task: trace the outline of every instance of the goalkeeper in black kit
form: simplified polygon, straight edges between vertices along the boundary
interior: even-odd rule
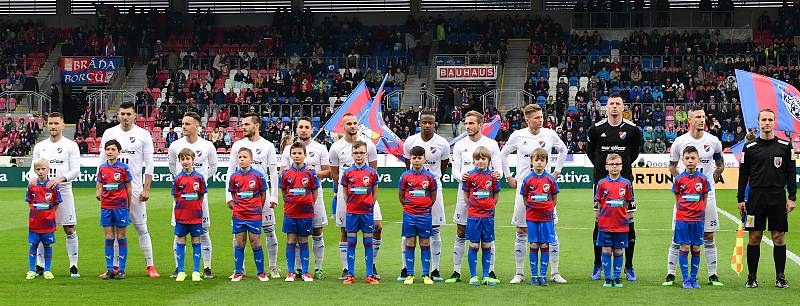
[[[643,141],[641,132],[633,122],[622,118],[622,113],[625,106],[622,98],[618,95],[610,95],[605,109],[607,117],[590,127],[588,133],[588,141],[587,156],[594,166],[593,186],[596,186],[597,182],[608,175],[605,167],[606,155],[613,153],[619,154],[622,158],[623,168],[621,172],[621,177],[633,182],[632,165],[638,157]],[[625,250],[625,273],[628,281],[635,281],[636,277],[633,267],[633,259],[635,240],[634,216],[629,212],[629,219],[628,246]],[[596,246],[594,242],[599,232],[596,221],[591,242],[594,247],[594,267],[592,273],[592,279],[598,281],[601,277],[601,248]]]

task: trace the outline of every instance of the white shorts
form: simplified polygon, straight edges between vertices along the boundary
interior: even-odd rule
[[[321,187],[317,191],[318,195],[316,200],[314,204],[314,216],[312,220],[312,228],[322,228],[328,224],[327,211],[325,206],[324,197],[324,193]]]
[[[445,214],[444,209],[443,195],[443,191],[441,188],[441,184],[437,182],[438,186],[440,186],[437,192],[437,196],[431,210],[432,216],[432,226],[440,226],[446,224]]]
[[[704,214],[704,232],[708,232],[712,233],[718,231],[720,227],[717,210],[715,191],[713,188],[708,194]],[[674,231],[674,227],[677,207],[673,207],[672,224],[672,228]]]
[[[211,224],[210,219],[210,213],[208,207],[208,194],[206,193],[203,200],[202,205],[202,210],[203,214],[202,221],[202,227],[203,229],[207,229],[209,228]],[[175,217],[174,210],[173,208],[171,220],[171,225],[175,227]]]
[[[61,195],[62,201],[57,207],[56,210],[56,224],[59,226],[64,226],[69,225],[73,226],[77,224],[77,220],[75,210],[73,193],[71,185],[62,184],[58,187]]]
[[[129,211],[131,219],[131,223],[135,225],[143,224],[147,224],[147,219],[146,202],[142,202],[139,197],[142,191],[134,189],[132,192],[132,199],[130,199]]]
[[[337,206],[335,218],[337,227],[345,227],[346,207],[346,201],[344,197],[344,193],[340,191],[344,188],[341,184],[338,187],[339,192],[336,193],[337,199]],[[382,221],[382,215],[380,206],[377,200],[376,201],[373,210],[373,215],[374,221]]]
[[[467,212],[468,212],[466,203],[464,197],[464,193],[462,190],[462,183],[459,183],[457,194],[456,203],[455,209],[453,217],[453,221],[458,225],[466,225],[467,221]]]

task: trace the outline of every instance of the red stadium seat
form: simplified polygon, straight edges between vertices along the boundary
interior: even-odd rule
[[[8,102],[7,109],[10,110],[15,110],[16,108],[16,104],[17,100],[13,97],[9,99],[9,104]]]

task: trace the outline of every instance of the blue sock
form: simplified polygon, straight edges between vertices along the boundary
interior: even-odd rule
[[[107,270],[108,271],[113,271],[113,267],[114,245],[114,239],[105,239],[105,247],[104,251],[106,260]]]
[[[471,276],[474,277],[478,276],[476,271],[477,269],[477,259],[478,247],[475,247],[469,246],[468,257],[468,262],[470,270]]]
[[[364,237],[363,242],[365,250],[365,255],[366,273],[367,277],[374,274],[373,267],[374,260],[373,237]]]
[[[235,273],[241,274],[243,271],[244,251],[244,247],[241,247],[235,246],[234,249]]]
[[[354,267],[356,251],[357,239],[357,237],[353,237],[349,236],[347,238],[347,260],[348,272],[350,276],[354,276]]]
[[[295,273],[295,264],[296,252],[295,247],[296,249],[296,244],[288,243],[287,242],[286,247],[285,255],[288,269],[288,273]]]
[[[611,258],[612,254],[603,252],[601,256],[601,260],[603,272],[605,276],[605,279],[613,279],[611,273],[611,264],[612,266]]]
[[[430,271],[431,259],[431,251],[430,246],[420,246],[421,250],[422,268],[422,275],[429,275]],[[413,267],[413,262],[412,265]]]
[[[306,243],[299,243],[300,254],[301,262],[301,269],[303,274],[308,273],[309,262],[309,258],[310,256],[309,251],[308,242],[304,242]]]
[[[406,246],[405,249],[404,255],[405,259],[407,272],[408,276],[414,276],[415,258],[415,247]]]
[[[699,269],[700,259],[700,252],[698,251],[692,251],[691,264],[691,279],[696,281],[696,277]]]
[[[128,256],[128,253],[127,238],[123,238],[121,239],[117,239],[117,241],[119,248],[118,260],[119,262],[119,271],[124,272],[126,269],[126,264]]]
[[[200,263],[202,259],[202,248],[201,243],[192,243],[193,253],[193,264],[194,264],[193,268],[193,272],[199,272],[200,270]]]
[[[541,254],[540,273],[539,277],[546,278],[547,276],[547,272],[549,264],[550,255],[550,251],[549,246],[548,247],[544,247],[540,248]]]
[[[258,275],[264,273],[264,254],[263,249],[260,245],[258,248],[253,248],[254,259],[256,266]]]
[[[533,277],[537,277],[539,270],[538,272],[539,253],[538,255],[539,250],[538,247],[530,247],[529,257],[530,269],[532,278]]]
[[[482,248],[482,263],[483,277],[488,277],[491,264],[491,256],[492,256],[491,252],[491,248]]]
[[[614,278],[615,280],[620,278],[620,276],[624,262],[623,254],[615,254],[613,255],[614,261],[613,263],[614,267]]]
[[[50,271],[52,260],[52,246],[50,245],[44,245],[44,258],[45,264],[44,271]]]
[[[184,266],[185,252],[185,243],[183,244],[180,243],[176,243],[175,256],[176,256],[177,266],[178,272],[184,272],[185,270]]]
[[[679,253],[679,264],[683,279],[685,281],[689,279],[689,261],[688,256],[689,252],[687,251],[680,250]]]
[[[28,252],[29,258],[29,270],[27,271],[35,271],[38,244],[29,244],[29,254]]]

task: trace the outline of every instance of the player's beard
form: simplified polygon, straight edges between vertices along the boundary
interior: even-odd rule
[[[310,136],[304,137],[299,135],[298,134],[297,139],[303,142],[308,142],[308,141],[310,138]]]

